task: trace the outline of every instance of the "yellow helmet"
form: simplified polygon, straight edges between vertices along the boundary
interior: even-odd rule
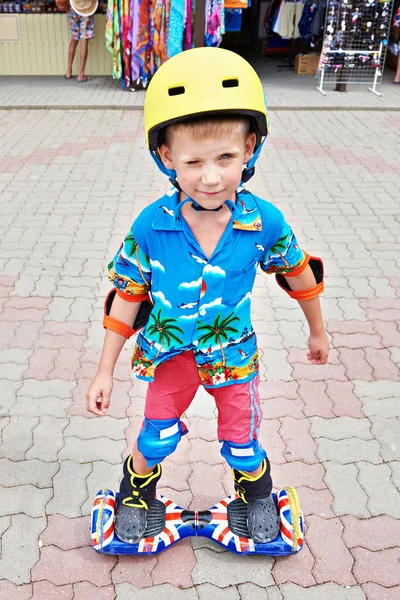
[[[224,114],[241,115],[252,117],[253,128],[257,135],[257,148],[268,133],[268,119],[263,87],[257,74],[247,61],[234,52],[214,47],[204,47],[185,51],[172,57],[161,66],[151,80],[146,95],[144,109],[144,120],[147,146],[154,157],[159,145],[159,132],[170,124],[201,116]]]

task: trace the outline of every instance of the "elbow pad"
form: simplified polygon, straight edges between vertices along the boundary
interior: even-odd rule
[[[287,292],[291,298],[298,300],[309,300],[321,294],[324,290],[324,272],[323,263],[321,259],[317,257],[312,257],[306,254],[305,253],[306,258],[299,268],[290,273],[284,274],[276,274],[276,280],[279,286]],[[311,288],[303,290],[292,290],[286,278],[294,277],[302,273],[308,264],[309,265],[315,277],[317,284]]]
[[[152,309],[152,305],[147,294],[146,299],[141,298],[136,300],[132,300],[130,296],[129,301],[140,301],[141,305],[135,321],[131,327],[115,318],[109,316],[114,298],[118,290],[114,287],[106,297],[104,305],[104,310],[103,327],[112,330],[128,339],[135,333],[144,327],[147,323]]]

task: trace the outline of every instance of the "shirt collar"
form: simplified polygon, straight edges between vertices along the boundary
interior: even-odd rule
[[[237,189],[236,203],[229,200],[225,202],[228,207],[231,211],[233,220],[233,228],[236,229],[250,231],[262,231],[262,224],[259,210],[253,195],[242,186]],[[179,202],[179,192],[176,188],[172,188],[162,199],[159,203],[158,209],[155,212],[152,225],[154,230],[160,230],[181,231],[183,228],[182,220],[180,215],[182,206],[191,199]]]

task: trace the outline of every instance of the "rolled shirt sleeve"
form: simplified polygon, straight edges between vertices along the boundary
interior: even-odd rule
[[[284,222],[282,228],[280,236],[274,244],[263,256],[260,262],[261,269],[268,274],[282,274],[289,273],[299,268],[306,258],[305,254],[299,246],[296,237],[288,223]]]
[[[140,247],[135,238],[131,230],[125,238],[123,243],[108,266],[108,277],[110,281],[117,290],[118,294],[128,300],[137,301],[141,301],[147,299],[151,284],[151,266],[149,258],[146,254]]]

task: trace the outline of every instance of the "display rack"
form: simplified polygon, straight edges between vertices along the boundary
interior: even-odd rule
[[[322,94],[327,95],[323,89],[324,83],[349,84],[362,84],[370,86],[368,90],[377,95],[381,96],[376,87],[382,80],[393,5],[393,0],[328,0],[327,6],[324,38],[319,71],[319,84],[317,88]]]

